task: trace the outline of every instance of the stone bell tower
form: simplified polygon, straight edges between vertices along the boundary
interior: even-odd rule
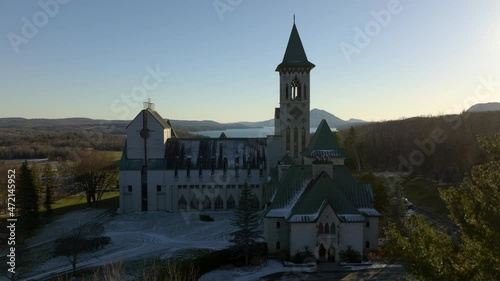
[[[294,22],[283,60],[276,69],[280,76],[280,107],[275,109],[275,135],[280,135],[282,140],[282,153],[287,154],[298,163],[302,160],[301,152],[305,150],[309,143],[310,127],[310,71],[316,66],[310,62],[309,63],[298,32]]]

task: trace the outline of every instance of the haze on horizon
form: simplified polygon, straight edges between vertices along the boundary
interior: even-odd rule
[[[51,118],[84,117],[99,119],[132,119],[142,108],[142,102],[149,97],[156,105],[156,110],[165,118],[185,120],[214,120],[219,122],[260,121],[272,118],[274,110],[278,105],[279,76],[274,70],[282,60],[295,15],[297,27],[309,60],[316,65],[311,74],[311,107],[325,110],[343,119],[355,118],[371,121],[396,119],[415,116],[458,113],[477,103],[500,101],[500,2],[495,0],[469,1],[394,0],[358,1],[317,1],[312,4],[304,1],[238,1],[218,0],[196,1],[111,1],[42,0],[38,1],[0,1],[0,11],[9,11],[0,17],[0,84],[0,117]]]

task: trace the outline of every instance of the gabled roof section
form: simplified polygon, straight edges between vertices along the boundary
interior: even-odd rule
[[[304,191],[311,180],[312,172],[311,166],[295,166],[291,166],[286,175],[276,183],[269,183],[265,189],[274,190],[274,194],[271,195],[271,200],[272,202],[268,211],[265,215],[267,217],[282,217],[287,218],[290,214],[293,207]]]
[[[318,207],[323,206],[327,203],[331,205],[337,215],[361,215],[360,213],[348,196],[346,196],[340,187],[341,183],[332,180],[326,173],[321,173],[306,190],[291,212],[292,217],[299,215],[308,215],[315,214],[319,217],[320,211],[318,211]]]
[[[282,63],[277,66],[276,71],[280,71],[286,68],[306,68],[309,70],[315,67],[315,65],[308,61],[305,51],[303,46],[297,29],[295,23],[294,23]]]
[[[153,110],[148,108],[149,109],[145,109],[138,113],[138,115],[128,124],[126,128],[128,128],[133,121],[141,115],[143,111],[146,111],[150,113],[153,117],[163,128],[167,129],[171,129],[172,127],[170,124],[170,122],[163,119],[159,113]]]
[[[321,157],[325,156],[330,157],[345,157],[345,153],[340,147],[336,138],[332,132],[326,121],[323,119],[319,125],[310,142],[307,148],[303,152],[303,156],[310,158]]]
[[[278,162],[282,164],[280,165],[293,165],[295,164],[295,160],[288,154],[287,154]]]

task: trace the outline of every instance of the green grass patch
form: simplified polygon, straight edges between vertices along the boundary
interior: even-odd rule
[[[122,155],[122,151],[101,151],[104,153],[108,155],[112,161],[119,161],[121,159]]]
[[[419,177],[409,177],[404,179],[403,186],[404,192],[409,201],[413,203],[415,207],[420,208],[439,216],[447,215],[448,211],[444,203],[440,197],[439,188],[443,188],[426,179]]]
[[[80,210],[87,208],[86,197],[81,195],[75,195],[71,196],[57,200],[52,205],[52,217],[56,217],[65,214],[69,212]],[[102,197],[100,202],[98,202],[97,208],[102,209],[108,209],[112,211],[116,211],[119,206],[119,192],[117,191],[105,192]]]

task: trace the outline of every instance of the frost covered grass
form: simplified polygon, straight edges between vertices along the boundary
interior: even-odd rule
[[[34,237],[27,241],[30,252],[44,254],[44,258],[38,260],[31,273],[31,278],[40,279],[65,273],[71,269],[69,262],[65,257],[54,258],[49,255],[53,252],[53,241],[77,225],[90,221],[100,221],[104,227],[103,235],[111,237],[111,243],[98,251],[82,254],[79,258],[77,269],[86,270],[108,264],[123,262],[127,268],[130,261],[134,261],[137,265],[147,259],[158,259],[159,263],[176,256],[187,257],[201,255],[210,251],[226,248],[229,244],[229,233],[235,229],[230,223],[233,212],[206,212],[216,219],[212,222],[200,222],[197,212],[187,213],[176,213],[156,212],[113,215],[106,210],[92,209],[86,209],[66,214],[47,225]]]

